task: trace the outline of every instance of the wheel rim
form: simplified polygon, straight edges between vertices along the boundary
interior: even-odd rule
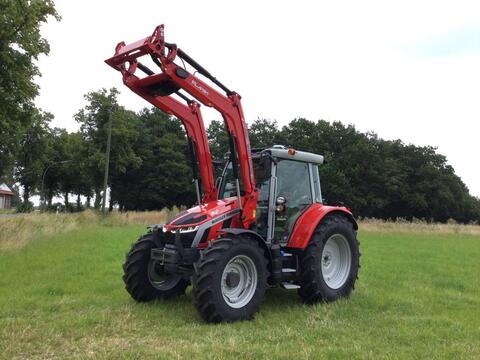
[[[351,266],[351,252],[349,244],[345,236],[338,234],[334,234],[326,242],[322,252],[321,266],[323,279],[329,288],[336,289],[341,288],[345,283],[349,274]]]
[[[222,295],[226,303],[233,308],[241,308],[248,304],[252,298],[255,292],[257,286],[258,278],[257,270],[255,265],[251,258],[245,255],[238,255],[230,260],[225,267],[222,275],[221,286]]]
[[[151,284],[156,290],[166,291],[171,289],[177,284],[181,277],[180,275],[176,275],[170,274],[165,273],[162,265],[159,265],[156,261],[150,260],[148,268],[148,277]]]

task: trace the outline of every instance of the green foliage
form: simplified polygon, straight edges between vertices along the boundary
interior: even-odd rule
[[[177,205],[192,205],[195,198],[191,181],[192,173],[187,161],[185,135],[180,122],[156,109],[143,111],[138,114],[127,110],[117,103],[118,90],[102,90],[86,94],[87,106],[76,114],[75,118],[80,125],[80,132],[69,134],[64,130],[47,128],[52,115],[32,109],[28,114],[30,126],[20,139],[21,146],[16,163],[16,179],[24,187],[24,203],[39,186],[42,176],[48,168],[45,178],[45,193],[49,207],[54,195],[62,194],[65,198],[65,208],[72,209],[67,200],[70,193],[77,194],[77,209],[80,209],[80,195],[95,199],[95,208],[101,206],[108,121],[111,108],[113,119],[109,185],[111,192],[110,208],[117,203],[122,210],[150,210]],[[320,169],[323,195],[327,204],[346,203],[357,216],[381,218],[417,218],[445,222],[451,218],[464,223],[480,220],[480,200],[471,196],[466,187],[442,154],[437,154],[435,148],[406,145],[399,140],[387,141],[380,139],[375,133],[360,133],[351,125],[346,126],[339,122],[313,121],[298,117],[279,130],[275,120],[257,119],[249,129],[252,148],[286,144],[300,150],[323,154],[327,162]],[[213,121],[207,129],[213,158],[221,159],[228,150],[228,140],[223,122]]]
[[[43,173],[44,165],[47,161],[48,149],[48,140],[49,129],[48,125],[53,117],[50,113],[43,113],[33,109],[29,115],[32,116],[31,125],[25,133],[23,133],[20,139],[20,147],[17,158],[16,165],[16,176],[17,180],[23,187],[23,202],[27,203],[32,192],[39,188]]]
[[[51,202],[53,196],[61,194],[65,199],[65,208],[72,209],[68,202],[68,196],[72,193],[77,194],[77,204],[75,208],[80,209],[80,194],[90,199],[95,196],[95,208],[101,205],[109,112],[112,108],[112,133],[109,180],[108,184],[111,190],[110,205],[118,204],[122,210],[150,210],[179,205],[189,205],[193,203],[194,196],[191,170],[186,159],[186,139],[181,123],[158,110],[145,110],[138,114],[125,109],[117,103],[118,90],[114,89],[102,90],[86,94],[87,105],[76,113],[75,118],[80,125],[80,131],[76,133],[68,133],[62,129],[52,129],[48,134],[47,158],[39,159],[43,171],[48,167],[45,179],[45,192],[47,200],[47,208],[53,208]]]
[[[84,173],[88,174],[85,178],[85,182],[78,188],[93,188],[95,195],[95,207],[98,208],[102,197],[101,192],[103,185],[109,113],[111,110],[112,123],[110,170],[111,178],[118,177],[126,173],[127,168],[137,168],[141,163],[141,159],[134,153],[133,146],[139,135],[136,113],[127,110],[117,102],[118,90],[113,88],[109,90],[104,89],[88,93],[85,97],[88,103],[86,107],[78,112],[75,116],[76,121],[80,124],[80,133],[84,143],[82,167]]]
[[[180,122],[156,109],[143,111],[137,115],[117,104],[118,90],[102,90],[85,95],[89,104],[74,116],[81,126],[79,132],[70,134],[64,130],[47,128],[52,115],[34,110],[30,113],[32,126],[21,137],[22,145],[16,163],[16,179],[24,188],[24,203],[39,186],[42,175],[48,167],[45,179],[45,193],[49,207],[54,195],[63,194],[67,210],[73,208],[68,203],[69,193],[77,194],[77,206],[80,210],[80,195],[96,199],[95,207],[99,207],[102,195],[108,120],[108,111],[112,109],[113,125],[109,185],[111,192],[111,206],[118,204],[121,210],[150,210],[174,206],[193,204],[195,197],[191,180],[192,174],[187,160],[185,135]],[[321,170],[323,196],[327,204],[346,203],[357,216],[381,218],[417,218],[444,222],[451,218],[464,223],[480,220],[480,200],[471,196],[466,187],[442,154],[437,154],[435,148],[406,145],[399,140],[387,141],[378,138],[376,134],[358,132],[353,125],[346,126],[339,122],[314,121],[298,118],[279,130],[276,121],[257,119],[250,128],[251,147],[267,147],[276,144],[285,144],[301,150],[324,154],[326,161]],[[228,150],[228,141],[223,123],[214,120],[207,129],[213,158],[221,159]]]
[[[252,148],[263,148],[272,146],[283,142],[278,127],[276,120],[270,120],[257,118],[249,128],[250,142]]]
[[[122,210],[150,210],[177,205],[191,205],[194,200],[191,169],[188,164],[186,153],[186,138],[180,122],[163,113],[157,109],[149,110],[145,109],[138,116],[138,139],[133,145],[134,152],[142,160],[140,166],[131,166],[117,176],[112,177],[112,199],[117,202]]]
[[[16,212],[19,213],[28,213],[33,211],[34,210],[34,206],[32,202],[30,201],[26,201],[28,202],[23,202],[16,206]]]
[[[461,222],[480,221],[480,200],[470,195],[467,188],[448,163],[445,156],[436,153],[436,149],[430,146],[422,147],[407,145],[399,140],[387,141],[381,139],[374,133],[361,133],[352,125],[346,126],[339,122],[328,123],[322,120],[316,122],[298,117],[280,130],[275,120],[257,119],[249,128],[251,146],[262,148],[278,144],[291,146],[299,150],[307,151],[324,155],[326,160],[320,169],[323,196],[327,204],[344,203],[354,210],[356,216],[394,219],[399,217],[408,219],[419,218],[444,222],[451,218]],[[228,150],[228,143],[223,123],[214,120],[207,129],[212,153],[217,157],[221,157]]]
[[[356,216],[383,218],[421,218],[438,221],[446,221],[450,218],[463,222],[476,221],[480,220],[480,201],[470,195],[465,185],[448,164],[445,156],[436,153],[436,149],[430,146],[422,147],[406,145],[399,140],[385,141],[373,133],[361,133],[352,125],[346,126],[339,122],[329,123],[325,121],[314,122],[304,119],[295,119],[282,129],[276,138],[283,139],[284,143],[300,150],[323,154],[326,160],[320,169],[322,180],[322,193],[327,203],[343,202],[353,209]]]
[[[0,20],[0,139],[0,175],[5,174],[12,165],[19,145],[19,140],[25,130],[30,126],[32,118],[31,114],[34,108],[33,100],[38,93],[38,87],[33,81],[35,76],[41,75],[35,62],[40,54],[48,54],[49,48],[48,41],[40,36],[40,26],[51,16],[58,20],[60,19],[52,1],[36,0],[31,1],[23,0],[0,0],[1,15]]]
[[[210,124],[207,129],[207,134],[209,141],[209,145],[211,153],[213,159],[217,159],[221,160],[226,152],[229,151],[229,142],[225,126],[223,121],[213,120]]]
[[[50,144],[48,160],[45,165],[46,173],[44,183],[44,190],[48,208],[52,208],[52,196],[61,194],[65,197],[65,205],[68,209],[68,193],[74,193],[88,196],[92,192],[91,187],[91,183],[87,165],[85,161],[86,151],[86,143],[82,138],[80,133],[68,133],[63,129],[54,128],[50,134]]]

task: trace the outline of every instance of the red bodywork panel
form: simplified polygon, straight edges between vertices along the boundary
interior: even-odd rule
[[[173,232],[189,227],[196,227],[210,221],[215,220],[208,229],[208,234],[205,240],[198,244],[198,248],[203,248],[211,241],[218,237],[218,231],[222,228],[225,221],[229,221],[228,227],[241,228],[242,224],[238,207],[238,202],[235,197],[222,200],[211,201],[189,209],[179,214],[167,223],[164,226],[164,231],[169,231]]]
[[[310,206],[298,219],[295,224],[294,228],[287,244],[288,248],[304,249],[308,244],[317,226],[326,215],[335,212],[339,212],[343,213],[348,217],[354,218],[351,212],[347,207],[328,206],[316,203]]]
[[[166,230],[174,232],[175,230],[187,227],[197,226],[216,218],[233,210],[237,209],[238,205],[236,198],[229,198],[222,200],[218,200],[205,203],[199,206],[193,207],[179,214],[164,225]],[[187,217],[193,219],[187,223],[189,224],[181,224]],[[199,219],[199,221],[195,221],[195,219]],[[179,226],[175,224],[180,223]]]
[[[237,151],[241,182],[243,186],[244,194],[240,199],[243,209],[240,227],[247,228],[255,221],[255,212],[258,195],[255,185],[248,132],[239,95],[233,92],[224,95],[203,81],[197,75],[188,73],[185,69],[173,62],[180,51],[175,44],[166,43],[164,39],[164,26],[159,24],[151,36],[128,45],[122,42],[117,45],[114,56],[106,60],[106,63],[122,73],[124,83],[135,92],[160,109],[176,116],[184,123],[188,136],[193,138],[196,149],[204,192],[203,202],[208,202],[216,199],[214,188],[211,160],[205,129],[197,106],[192,106],[192,102],[187,106],[165,94],[160,95],[157,90],[166,84],[173,89],[172,93],[182,89],[206,106],[213,107],[222,114],[228,133],[234,138]],[[134,75],[138,68],[146,68],[137,61],[143,55],[150,55],[160,68],[161,73],[157,74],[148,69],[151,74],[141,79]]]

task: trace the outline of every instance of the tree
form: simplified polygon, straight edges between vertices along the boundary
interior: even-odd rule
[[[224,154],[229,150],[229,142],[228,137],[225,126],[223,121],[213,120],[210,124],[207,129],[207,136],[209,140],[209,145],[213,160],[214,159],[223,159]]]
[[[48,124],[53,119],[53,115],[35,110],[29,115],[32,116],[31,125],[27,131],[25,132],[20,140],[20,148],[16,163],[16,179],[23,187],[23,203],[28,205],[31,194],[40,186],[45,164],[47,161],[47,156],[49,152],[48,146],[49,146],[48,136],[49,132]]]
[[[180,122],[157,109],[150,109],[145,109],[139,114],[138,123],[139,136],[133,147],[136,155],[142,160],[139,167],[129,166],[124,173],[120,173],[112,179],[112,199],[119,204],[121,210],[151,210],[178,205],[192,205],[195,199],[194,190],[192,183],[192,174],[186,154],[187,148],[186,137]]]
[[[111,159],[110,164],[111,176],[115,177],[125,172],[128,167],[132,167],[139,166],[141,160],[134,152],[132,146],[138,136],[138,129],[136,124],[137,118],[134,112],[128,111],[124,107],[119,105],[117,101],[118,90],[114,88],[109,90],[103,89],[97,91],[88,93],[85,97],[88,103],[85,108],[80,110],[75,116],[75,120],[80,124],[80,133],[85,143],[85,170],[88,174],[95,196],[95,202],[94,207],[99,209],[102,198],[102,194],[105,160],[105,154],[107,137],[108,113],[112,109],[112,119]]]
[[[87,145],[82,136],[79,132],[69,134],[67,141],[67,151],[69,151],[71,161],[70,166],[65,167],[64,170],[68,172],[65,177],[65,178],[69,179],[70,186],[67,190],[67,186],[63,185],[64,191],[74,192],[77,196],[76,204],[77,210],[81,210],[81,195],[85,196],[87,200],[93,196],[92,188],[93,188],[91,179],[89,177],[88,168],[88,164],[85,160],[87,153]],[[87,202],[87,206],[89,206],[88,201]]]
[[[0,175],[5,174],[12,165],[22,135],[31,124],[32,118],[29,114],[34,110],[33,99],[38,95],[38,87],[34,82],[34,77],[40,75],[39,69],[34,62],[40,54],[49,54],[49,44],[40,34],[40,26],[47,21],[50,15],[59,21],[60,19],[51,0],[19,0],[15,1],[7,0],[0,0],[0,7],[2,11],[0,18],[0,139]]]
[[[291,146],[297,149],[325,155],[325,162],[320,168],[322,194],[327,204],[346,203],[359,216],[383,218],[422,218],[427,220],[446,221],[450,218],[463,222],[480,221],[480,200],[470,195],[465,185],[448,164],[445,156],[437,153],[435,148],[406,145],[400,140],[387,141],[379,138],[374,132],[362,133],[357,131],[353,125],[346,126],[339,122],[330,123],[322,120],[316,122],[302,118],[293,120],[279,131],[275,122],[257,118],[250,128],[250,138],[252,147],[262,147],[280,144]],[[208,130],[212,152],[219,155],[228,150],[225,131],[222,123],[213,121]]]
[[[261,119],[259,118],[253,122],[249,129],[250,144],[252,148],[263,148],[272,146],[281,142],[280,136],[280,132],[278,129],[278,125],[276,120]]]
[[[64,140],[67,134],[66,129],[54,128],[49,131],[48,136],[48,152],[46,161],[43,167],[44,178],[43,179],[43,194],[41,194],[49,208],[52,204],[52,198],[60,192],[60,183],[62,179],[61,166],[54,166],[62,161],[66,160],[65,157]]]
[[[49,207],[51,204],[51,199],[53,194],[59,193],[63,194],[65,206],[67,210],[72,210],[69,201],[69,194],[73,193],[77,194],[77,209],[80,209],[80,195],[91,196],[91,184],[85,161],[84,160],[86,153],[86,144],[79,132],[73,133],[67,133],[64,129],[55,131],[55,136],[53,139],[49,161],[51,165],[45,180],[45,189]]]

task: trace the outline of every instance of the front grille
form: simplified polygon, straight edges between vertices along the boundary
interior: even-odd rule
[[[194,232],[182,233],[179,234],[181,243],[184,248],[188,248],[192,246],[191,245],[195,237],[197,232],[195,230]],[[164,235],[165,243],[170,244],[174,244],[175,242],[175,233],[169,231],[164,233]]]

